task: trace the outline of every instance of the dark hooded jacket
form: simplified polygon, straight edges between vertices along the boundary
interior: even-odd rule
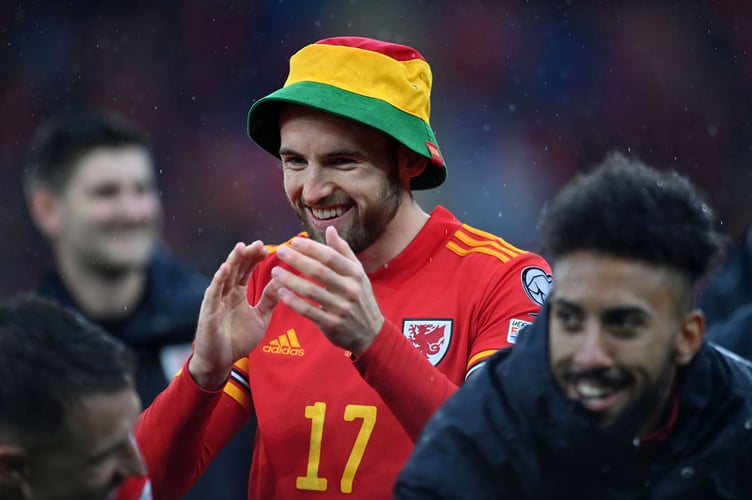
[[[168,374],[161,359],[164,347],[190,344],[194,337],[198,315],[204,292],[210,281],[201,274],[193,271],[162,248],[157,252],[148,265],[146,290],[138,306],[129,314],[115,320],[93,320],[108,332],[121,340],[138,354],[138,372],[137,389],[144,406],[148,406],[157,394],[165,388],[173,374]],[[35,289],[36,293],[55,300],[76,311],[82,312],[55,269],[50,269],[42,277]]]
[[[705,313],[707,325],[706,338],[752,361],[752,226],[750,226],[741,238],[730,247],[726,259],[721,267],[704,287],[698,299],[698,306]]]
[[[124,342],[136,352],[138,360],[137,389],[143,405],[147,406],[168,384],[173,375],[174,363],[168,363],[167,359],[178,345],[188,350],[195,335],[196,325],[204,292],[209,283],[209,279],[191,269],[164,248],[159,248],[148,265],[146,290],[138,306],[129,314],[116,320],[94,321],[107,331]],[[246,425],[216,458],[184,499],[189,500],[234,500],[247,497],[247,484],[254,438],[255,425]],[[53,299],[77,312],[82,313],[56,270],[50,269],[42,277],[34,290],[37,294]]]
[[[498,353],[439,410],[426,427],[397,483],[395,499],[600,499],[752,499],[752,364],[705,341],[695,357],[680,373],[678,418],[667,440],[649,456],[621,425],[607,431],[600,430],[594,418],[578,403],[568,400],[558,388],[548,365],[548,309],[544,308],[538,320],[522,332],[515,347]]]
[[[703,287],[697,301],[698,306],[704,311],[709,328],[721,323],[733,315],[735,311],[747,305],[752,304],[752,225],[739,238],[731,243],[727,251],[725,259],[721,265]]]

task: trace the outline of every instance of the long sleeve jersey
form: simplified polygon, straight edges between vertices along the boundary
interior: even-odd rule
[[[261,345],[236,363],[224,390],[213,392],[201,390],[185,369],[143,414],[136,432],[150,472],[155,498],[178,498],[238,427],[255,412],[258,425],[249,484],[249,498],[389,498],[397,475],[411,452],[416,437],[435,410],[492,354],[515,343],[518,330],[533,321],[551,284],[550,267],[540,256],[514,247],[498,237],[463,224],[443,207],[437,207],[424,227],[406,249],[381,269],[369,274],[375,296],[386,321],[370,347],[355,360],[350,353],[331,344],[314,323],[280,303],[276,307]],[[256,304],[275,266],[284,265],[276,256],[272,246],[270,256],[253,271],[248,288],[249,304]]]

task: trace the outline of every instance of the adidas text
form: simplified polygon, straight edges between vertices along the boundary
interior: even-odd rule
[[[280,346],[265,345],[262,350],[265,352],[275,354],[295,356],[304,356],[304,349],[295,347],[284,346],[280,347]]]

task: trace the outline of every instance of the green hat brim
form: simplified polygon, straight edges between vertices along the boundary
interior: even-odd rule
[[[431,144],[439,151],[438,143],[430,126],[420,118],[405,112],[380,99],[363,96],[331,85],[313,82],[298,82],[282,88],[255,102],[248,111],[248,135],[265,150],[274,156],[279,157],[280,140],[279,131],[279,111],[281,103],[293,103],[313,108],[358,122],[376,129],[392,137],[416,153],[430,160],[426,168],[419,176],[412,179],[411,188],[415,190],[428,189],[441,185],[446,177],[446,168],[440,154],[432,156],[427,143]]]

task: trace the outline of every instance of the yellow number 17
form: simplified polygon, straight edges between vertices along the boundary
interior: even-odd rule
[[[327,491],[327,479],[318,476],[320,461],[321,447],[326,409],[326,402],[317,402],[312,405],[305,406],[305,418],[311,419],[311,430],[309,451],[306,475],[297,477],[296,482],[296,488],[300,490]],[[376,406],[358,405],[346,405],[344,413],[344,421],[352,421],[356,419],[362,419],[362,424],[354,443],[340,481],[340,492],[345,493],[351,493],[353,481],[376,421],[377,410]]]

